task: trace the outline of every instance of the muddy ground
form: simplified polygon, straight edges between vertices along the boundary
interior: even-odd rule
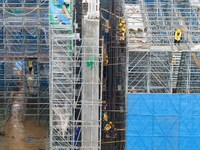
[[[48,128],[47,123],[40,123],[40,126],[37,120],[24,119],[23,101],[17,100],[15,100],[11,110],[11,116],[8,120],[3,128],[4,132],[0,134],[0,150],[46,150],[47,140]]]

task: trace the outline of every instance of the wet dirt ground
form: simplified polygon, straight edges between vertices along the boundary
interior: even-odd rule
[[[46,136],[47,134],[45,128],[38,125],[37,124],[36,122],[32,121],[27,121],[23,124],[19,125],[8,123],[7,127],[6,128],[6,135],[4,136],[0,136],[0,150],[45,150],[45,144],[47,144],[45,140],[46,140]]]
[[[12,105],[11,116],[7,122],[5,128],[5,135],[0,135],[0,150],[45,150],[45,146],[47,143],[46,141],[48,126],[43,124],[41,125],[40,126],[36,120],[25,119],[27,120],[25,122],[23,116],[23,102],[19,100],[14,100],[14,104]]]

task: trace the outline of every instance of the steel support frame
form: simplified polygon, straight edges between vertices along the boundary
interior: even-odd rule
[[[36,81],[38,84],[37,88],[41,88],[37,90],[37,102],[40,104],[32,104],[26,105],[28,99],[35,99],[35,95],[31,95],[26,84],[27,80],[27,69],[26,60],[34,57],[41,66],[48,66],[48,47],[46,39],[48,39],[48,34],[43,37],[33,31],[43,32],[47,33],[48,29],[48,22],[47,18],[48,6],[48,1],[37,1],[33,3],[22,1],[24,2],[8,1],[4,1],[0,3],[0,9],[1,13],[0,22],[0,27],[3,31],[1,37],[2,42],[0,44],[2,48],[0,56],[1,56],[1,61],[5,68],[0,72],[4,77],[4,83],[0,85],[1,91],[5,95],[0,97],[5,101],[0,105],[4,107],[4,118],[7,118],[10,114],[10,107],[12,104],[13,99],[24,99],[24,104],[23,104],[26,109],[25,116],[39,117],[48,115],[48,109],[43,111],[44,107],[48,108],[48,92],[43,92],[48,90],[48,67],[44,67],[46,75],[39,72],[35,75]],[[21,64],[20,68],[22,68],[22,75],[17,74],[15,70],[16,66],[17,62],[21,61],[25,62]],[[15,96],[20,89],[23,89],[23,94],[19,97]],[[40,99],[40,93],[43,93],[43,97]],[[36,107],[41,105],[43,107]],[[39,58],[41,57],[47,57],[45,58]],[[41,72],[45,72],[42,69]]]
[[[199,43],[200,39],[198,35],[200,35],[198,24],[199,20],[198,15],[198,10],[194,6],[190,6],[189,2],[188,2],[182,6],[177,5],[176,2],[161,2],[159,1],[151,2],[140,1],[141,11],[144,21],[144,25],[148,26],[147,34],[146,38],[148,39],[145,48],[140,48],[128,47],[128,55],[127,59],[128,65],[128,93],[133,93],[199,93],[199,88],[200,90],[198,79],[199,68],[194,61],[192,54],[194,53],[199,60],[199,55],[198,48],[192,48]],[[173,39],[174,29],[179,27],[183,28],[184,39],[181,45],[182,50],[178,47],[173,45]],[[131,37],[129,33],[129,28],[127,35],[127,39],[130,39]],[[162,38],[168,39],[165,42],[161,41]],[[127,16],[127,20],[129,20],[130,14]],[[157,9],[159,5],[159,11]],[[192,21],[194,23],[189,23]],[[129,40],[129,45],[131,41]]]
[[[50,70],[49,74],[50,80],[50,88],[49,92],[50,96],[50,139],[49,143],[50,145],[50,149],[69,149],[73,150],[78,149],[100,149],[101,125],[100,127],[101,119],[102,88],[102,72],[103,60],[102,55],[103,51],[103,47],[98,45],[88,45],[83,43],[86,42],[92,43],[95,39],[100,44],[99,39],[88,38],[80,39],[82,38],[76,39],[76,32],[75,23],[70,20],[71,24],[63,24],[55,25],[50,23],[50,33],[49,39],[50,51],[49,55],[50,61]],[[82,131],[83,127],[85,129],[97,131],[94,135],[97,135],[97,145],[95,142],[95,145],[91,143],[84,145],[82,141],[87,141],[87,138]],[[88,107],[93,109],[88,109],[91,116],[93,116],[93,114],[97,114],[97,122],[92,119],[88,122],[84,122],[83,117],[83,109]],[[87,88],[92,88],[89,99],[85,98]],[[90,80],[86,79],[87,73],[86,69],[89,69],[88,74],[89,72],[91,76]],[[92,91],[98,86],[98,93],[93,93]],[[93,140],[93,133],[90,139]],[[86,65],[91,64],[91,67]],[[92,50],[94,51],[88,51],[88,49]],[[97,75],[96,72],[100,72]],[[74,14],[71,16],[75,17]],[[71,11],[73,12],[73,7]],[[94,57],[94,59],[89,59]]]

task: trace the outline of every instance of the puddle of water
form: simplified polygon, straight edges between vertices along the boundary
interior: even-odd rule
[[[37,121],[26,121],[26,122],[21,124],[18,122],[17,122],[14,124],[13,125],[11,120],[9,120],[6,126],[5,132],[6,130],[6,135],[4,136],[0,136],[0,150],[3,146],[3,150],[44,150],[45,148],[45,140],[47,136],[47,126],[45,130],[45,126],[40,126],[35,122]]]
[[[0,150],[3,148],[2,150],[45,150],[45,140],[47,136],[47,131],[48,127],[43,125],[43,126],[38,125],[38,124],[36,121],[26,120],[24,123],[23,118],[23,105],[22,103],[18,101],[14,101],[15,105],[14,103],[12,106],[11,116],[6,124],[5,131],[5,136],[0,136]]]

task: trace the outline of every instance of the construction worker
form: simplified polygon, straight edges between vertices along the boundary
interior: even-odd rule
[[[121,20],[119,24],[120,29],[120,33],[124,33],[125,35],[126,31],[126,25],[124,20]]]
[[[119,41],[121,46],[124,46],[125,44],[125,40],[126,30],[123,26],[120,31],[120,36]]]
[[[103,56],[103,66],[107,66],[108,64],[108,55],[105,53]]]
[[[75,139],[74,145],[76,146],[78,143],[78,139],[80,135],[79,136],[80,132],[80,127],[75,127],[74,133],[75,131],[74,136],[74,141]]]
[[[110,136],[111,134],[112,138],[116,138],[117,134],[117,129],[116,129],[114,124],[111,122],[111,123]]]
[[[105,125],[104,130],[106,138],[109,138],[110,136],[110,134],[109,134],[112,127],[111,124],[112,126],[112,122],[111,121]]]
[[[105,101],[106,100],[102,101],[103,110],[107,110],[108,108],[107,102]]]
[[[119,41],[121,46],[124,46],[125,44],[125,35],[126,34],[122,33],[120,35]]]
[[[178,29],[175,31],[174,40],[175,45],[177,42],[179,45],[182,37],[182,34],[180,29]]]
[[[123,26],[120,31],[121,33],[126,34],[126,30]]]
[[[172,58],[172,62],[174,66],[176,63],[176,55],[173,55]]]
[[[29,73],[30,74],[32,74],[33,66],[33,62],[32,61],[28,61]]]
[[[108,114],[109,113],[105,112],[102,114],[103,122],[103,129],[105,127],[108,122]]]
[[[119,27],[123,28],[121,27],[125,28],[126,25],[124,20],[121,20],[119,24]]]
[[[125,40],[126,32],[126,25],[124,20],[121,20],[119,24],[120,29],[119,34],[120,38],[119,36],[119,41],[121,46],[124,46],[125,42],[124,44]]]
[[[125,45],[124,41],[125,43],[125,38],[124,34],[121,34],[120,38],[119,36],[119,41],[121,46],[124,46]]]

